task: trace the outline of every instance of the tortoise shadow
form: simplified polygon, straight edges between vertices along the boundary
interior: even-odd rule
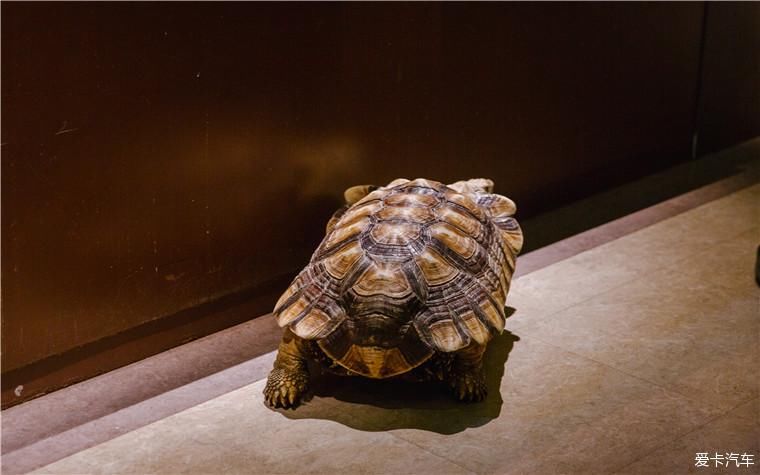
[[[300,406],[293,410],[275,409],[288,419],[313,419],[330,420],[358,430],[367,431],[383,431],[408,428],[424,430],[444,434],[451,434],[486,424],[500,415],[503,401],[499,390],[509,355],[519,337],[506,330],[491,340],[484,356],[484,371],[489,392],[487,398],[479,403],[463,403],[456,401],[443,383],[427,382],[411,382],[398,379],[378,380],[356,377],[344,377],[323,373],[312,377],[310,393]],[[514,313],[514,309],[507,308],[507,315]]]

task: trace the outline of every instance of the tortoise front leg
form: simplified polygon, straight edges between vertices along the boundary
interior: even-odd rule
[[[308,343],[287,329],[286,329],[278,349],[278,353],[272,370],[268,377],[264,392],[266,403],[271,407],[279,407],[288,408],[296,406],[307,389],[309,379],[309,375],[307,367],[305,345]]]
[[[455,353],[455,357],[451,368],[449,384],[454,395],[458,400],[465,402],[478,402],[484,400],[487,394],[487,387],[483,371],[483,356],[486,346],[473,343],[467,347]]]

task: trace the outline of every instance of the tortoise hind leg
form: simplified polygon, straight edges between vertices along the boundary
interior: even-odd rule
[[[485,380],[483,369],[483,356],[485,349],[485,345],[473,344],[455,353],[455,357],[450,371],[449,380],[449,385],[454,395],[459,401],[468,402],[478,402],[484,400],[487,394],[487,386]]]
[[[286,329],[278,349],[278,353],[273,368],[268,377],[264,392],[266,403],[271,407],[281,407],[286,408],[295,407],[300,401],[308,386],[309,376],[307,367],[305,346],[307,342]]]

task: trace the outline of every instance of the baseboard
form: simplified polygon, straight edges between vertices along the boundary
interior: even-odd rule
[[[293,275],[284,275],[257,286],[232,293],[211,301],[137,326],[124,331],[72,349],[2,373],[2,405],[3,409],[151,356],[182,344],[246,321],[271,311],[271,305],[292,279]]]

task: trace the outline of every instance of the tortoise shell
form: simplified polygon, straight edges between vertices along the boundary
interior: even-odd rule
[[[330,221],[327,234],[307,265],[277,302],[274,313],[280,326],[287,326],[301,338],[316,341],[325,354],[350,372],[373,378],[386,378],[412,370],[437,352],[453,352],[473,343],[484,344],[495,334],[502,332],[505,324],[504,306],[515,264],[515,259],[522,246],[522,233],[514,215],[516,205],[508,198],[489,192],[493,182],[481,179],[458,182],[450,186],[424,179],[408,180],[400,179],[367,194]]]

